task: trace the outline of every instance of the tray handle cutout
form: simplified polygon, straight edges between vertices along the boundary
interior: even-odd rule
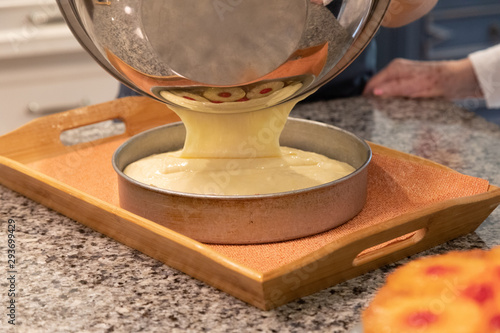
[[[42,157],[52,156],[82,148],[109,140],[114,140],[120,137],[129,137],[148,129],[168,123],[180,120],[176,114],[169,110],[167,106],[161,103],[145,97],[125,97],[105,103],[84,107],[37,118],[15,130],[0,137],[0,156],[15,160],[22,163],[27,163],[37,160]],[[68,130],[109,120],[113,121],[118,118],[125,124],[124,133],[97,139],[87,142],[72,143],[64,142],[64,134],[61,139],[61,133]],[[39,142],[38,146],[32,143]]]
[[[393,240],[386,241],[363,250],[357,255],[353,261],[353,266],[360,266],[383,257],[389,254],[394,253],[406,248],[414,245],[422,241],[427,233],[427,228],[422,228],[417,230],[392,239]]]
[[[70,146],[82,143],[85,143],[112,137],[125,133],[126,125],[122,119],[118,118],[111,119],[102,121],[65,130],[60,133],[59,138],[64,146]]]

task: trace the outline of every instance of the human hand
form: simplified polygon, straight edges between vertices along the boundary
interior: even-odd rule
[[[471,63],[469,59],[465,59],[454,61],[414,61],[402,59],[395,59],[391,63],[372,78],[365,87],[363,95],[372,95],[382,97],[397,97],[424,98],[440,97],[450,100],[472,97],[478,98],[483,96]]]

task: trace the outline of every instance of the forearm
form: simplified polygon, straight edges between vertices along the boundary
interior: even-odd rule
[[[408,24],[420,18],[428,13],[436,4],[438,0],[392,0],[387,11],[383,21],[382,25],[386,27],[400,27],[404,25]]]
[[[483,96],[478,80],[474,71],[473,66],[469,58],[464,58],[464,59],[449,61],[442,61],[443,66],[443,74],[440,82],[442,89],[444,92],[443,97],[452,100],[470,98],[482,98]]]

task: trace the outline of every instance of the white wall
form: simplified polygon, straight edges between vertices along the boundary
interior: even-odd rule
[[[81,47],[66,25],[54,0],[0,0],[0,136],[37,117],[85,105],[94,104],[114,99],[118,91],[118,82],[98,65]]]

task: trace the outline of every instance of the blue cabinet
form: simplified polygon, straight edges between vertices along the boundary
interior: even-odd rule
[[[500,42],[500,1],[495,1],[495,4],[480,5],[478,4],[456,8],[437,8],[422,20],[423,32],[425,36],[423,47],[423,51],[424,59],[434,60],[464,57],[471,52],[491,46]]]
[[[445,9],[456,8],[467,7],[471,7],[479,5],[486,5],[490,4],[492,5],[499,4],[499,0],[441,0],[436,4],[435,9],[436,10]]]
[[[431,60],[458,59],[466,56],[470,53],[500,43],[500,0],[440,0],[434,9],[424,18],[405,27],[395,29],[381,28],[377,36],[378,50],[378,62],[379,68],[383,67],[391,60],[397,57],[402,57],[410,59]]]

